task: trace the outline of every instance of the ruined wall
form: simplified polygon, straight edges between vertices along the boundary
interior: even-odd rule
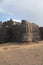
[[[33,36],[33,40],[40,40],[40,33],[39,26],[33,23],[32,24],[32,30]]]
[[[1,26],[0,29],[0,43],[10,42],[9,41],[9,33],[8,29],[10,28]]]
[[[22,33],[21,37],[22,35],[21,40],[21,41],[25,42],[30,41],[32,41],[32,32],[31,27],[31,23],[25,20],[22,20],[21,27],[22,31],[21,35]]]
[[[0,42],[21,42],[34,41],[36,40],[39,41],[41,37],[40,36],[41,33],[43,33],[43,32],[40,32],[41,31],[42,31],[40,27],[39,29],[39,26],[33,23],[31,23],[25,20],[22,20],[20,24],[20,22],[16,22],[11,19],[10,20],[3,23],[1,24],[0,22]],[[41,36],[42,36],[42,35],[41,34]]]
[[[5,22],[1,22],[0,25],[0,43],[3,43],[11,41],[10,40],[10,35],[11,37],[10,31],[10,27],[7,23],[6,20]]]
[[[39,27],[40,31],[41,40],[43,40],[43,27]]]

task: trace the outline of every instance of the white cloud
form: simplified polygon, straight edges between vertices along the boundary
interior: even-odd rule
[[[1,8],[0,9],[0,13],[5,13],[5,10]]]
[[[21,13],[19,12],[23,13],[26,12],[24,13],[28,12],[27,13],[32,11],[33,13],[33,11],[36,12],[37,11],[38,13],[38,11],[43,9],[43,0],[17,0],[19,1],[15,0],[4,0],[3,4],[2,2],[0,6],[0,7],[4,8],[4,9],[13,13],[18,13],[16,12]],[[40,8],[41,8],[41,9],[40,10]]]
[[[24,18],[36,23],[38,23],[40,26],[40,22],[41,23],[43,23],[43,0],[3,0],[2,4],[1,2],[0,5],[0,13],[3,13],[9,16],[20,17],[18,18],[23,19]],[[43,24],[41,24],[41,25],[42,25]]]

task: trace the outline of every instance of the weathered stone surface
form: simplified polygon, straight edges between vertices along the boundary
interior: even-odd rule
[[[31,41],[35,41],[35,40],[39,41],[40,39],[40,31],[39,26],[33,23],[31,23],[25,20],[22,20],[21,23],[13,21],[11,18],[9,21],[2,23],[0,23],[0,38],[1,42],[5,42],[6,41],[7,43],[6,39],[9,41],[15,42],[16,40],[16,42],[21,41],[25,41],[23,42],[28,41],[30,40]],[[28,36],[27,37],[27,35],[28,35]]]

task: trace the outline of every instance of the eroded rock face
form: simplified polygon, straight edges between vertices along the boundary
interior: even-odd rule
[[[41,40],[43,40],[43,27],[38,28],[40,29],[40,32]]]
[[[0,43],[4,43],[9,41],[9,29],[8,31],[9,27],[5,27],[1,26],[0,29]]]
[[[40,34],[39,26],[33,23],[31,23],[25,20],[22,20],[20,24],[20,22],[16,22],[11,19],[10,20],[5,22],[1,24],[0,29],[0,41],[2,42],[6,42],[4,41],[8,42],[6,41],[10,42],[8,41],[12,42],[10,41],[15,42],[21,41],[22,43],[22,41],[25,42],[29,41],[33,41],[38,40],[36,41],[40,40],[40,36],[39,32]]]

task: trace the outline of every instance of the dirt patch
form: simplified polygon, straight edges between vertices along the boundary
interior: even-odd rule
[[[2,46],[1,45],[0,50],[2,49],[4,50],[0,51],[0,65],[43,65],[43,41],[39,42],[39,44],[35,44],[23,45],[6,45],[8,46],[4,45],[6,46]],[[5,52],[5,50],[6,50],[6,51]]]

